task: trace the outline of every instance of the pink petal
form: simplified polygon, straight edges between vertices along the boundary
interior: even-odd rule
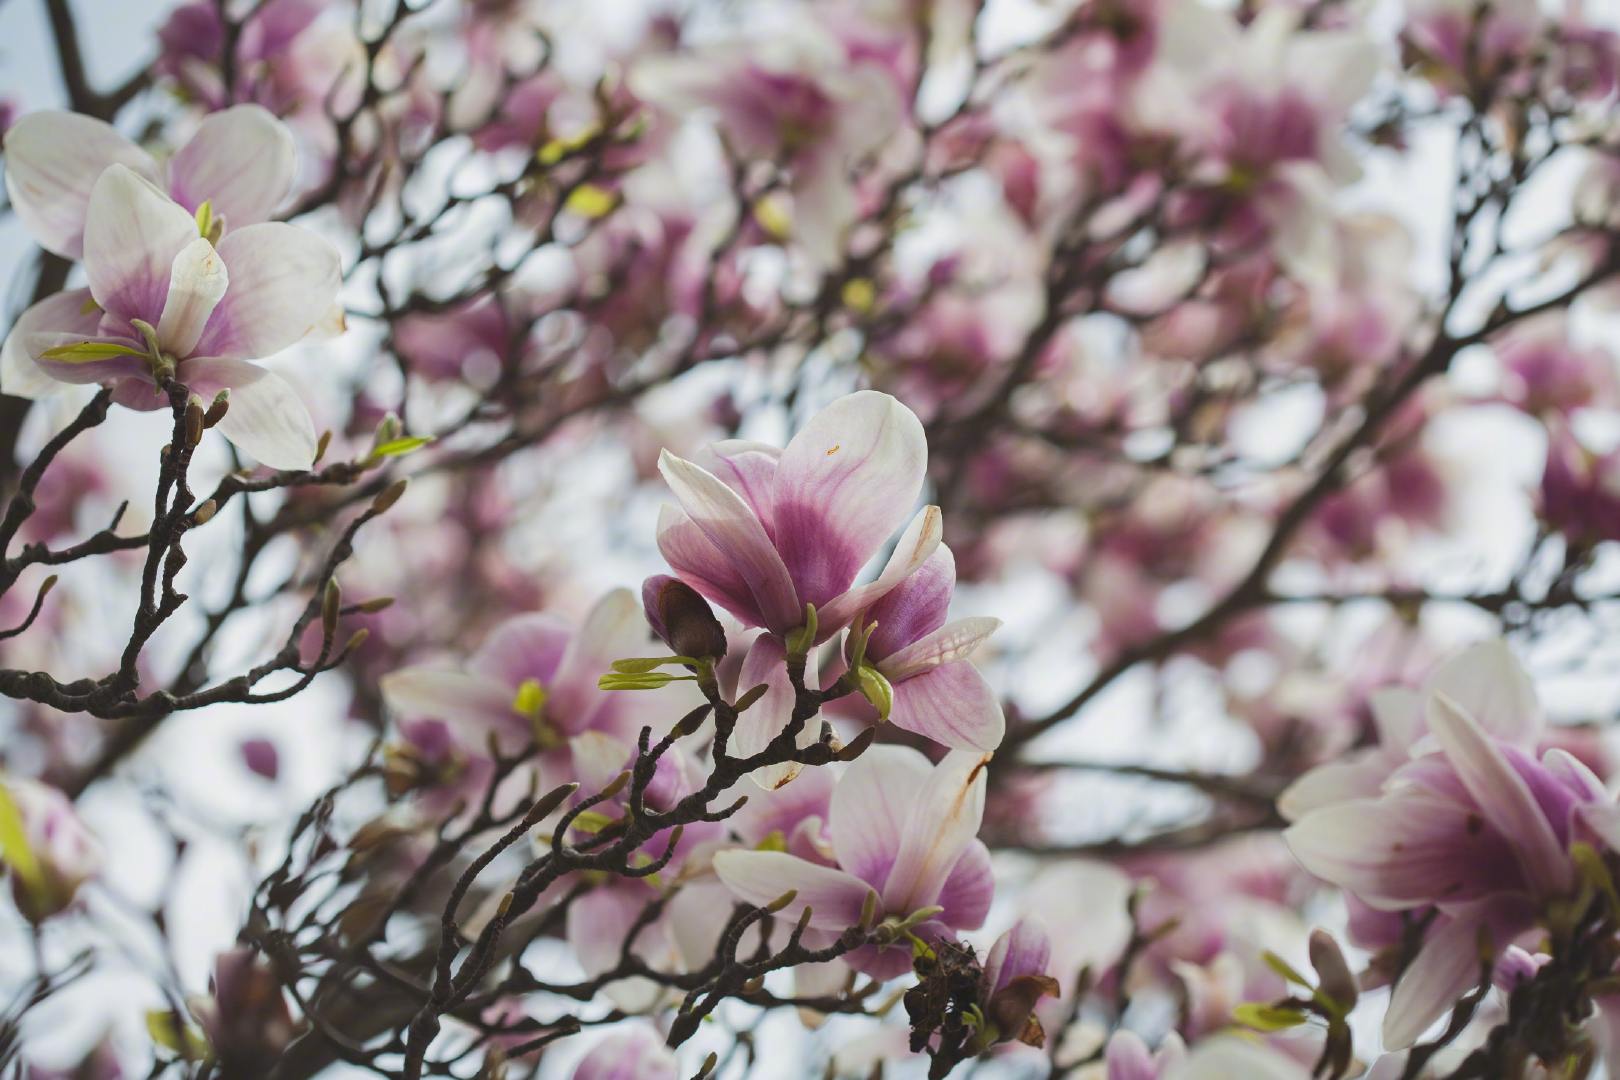
[[[730,565],[730,570],[698,568],[706,579],[738,575],[746,583],[768,628],[781,634],[803,625],[805,616],[788,571],[761,522],[740,495],[702,468],[665,451],[660,454],[659,469],[686,513]]]
[[[1310,811],[1354,799],[1375,798],[1393,770],[1391,759],[1381,747],[1368,750],[1347,755],[1345,760],[1325,763],[1307,771],[1281,792],[1277,799],[1277,811],[1288,821],[1297,821]]]
[[[879,745],[870,747],[845,770],[834,789],[828,813],[828,830],[839,866],[863,880],[882,886],[887,879],[901,845],[904,825],[925,788],[934,769],[924,755],[910,747]]]
[[[249,359],[268,357],[297,342],[324,320],[336,299],[341,279],[339,256],[330,243],[310,231],[281,223],[263,223],[229,231],[218,244],[218,251],[229,272],[232,287],[216,309],[195,349],[201,354]]]
[[[1482,980],[1480,940],[1483,936],[1486,948],[1498,952],[1534,924],[1534,912],[1519,898],[1499,897],[1457,908],[1440,917],[1439,925],[1430,931],[1418,955],[1408,965],[1394,989],[1383,1025],[1383,1043],[1387,1050],[1406,1050],[1460,998]]]
[[[795,695],[786,671],[784,646],[778,637],[762,632],[752,643],[742,665],[738,680],[739,691],[744,692],[762,683],[768,687],[764,695],[739,717],[731,736],[728,752],[735,757],[746,758],[762,752],[790,723],[795,702]],[[749,775],[760,786],[768,790],[780,788],[798,776],[803,766],[791,763],[760,767]],[[794,741],[800,748],[812,745],[819,739],[820,719],[810,718]]]
[[[119,163],[152,181],[159,175],[151,157],[102,120],[75,113],[44,111],[24,115],[5,133],[5,185],[12,204],[25,228],[42,247],[71,260],[80,259],[92,189],[106,168]]]
[[[1541,712],[1533,684],[1507,645],[1497,638],[1474,645],[1441,664],[1425,683],[1425,691],[1445,695],[1472,718],[1483,731],[1496,738],[1527,748],[1534,746],[1541,729]]]
[[[1415,788],[1373,800],[1353,800],[1309,812],[1282,834],[1294,856],[1311,874],[1344,888],[1375,909],[1393,910],[1420,906],[1440,900],[1468,901],[1498,890],[1518,877],[1512,850],[1494,829],[1485,828],[1474,807]]]
[[[189,141],[177,151],[168,164],[168,186],[171,196],[193,214],[204,201],[233,229],[268,220],[291,190],[297,167],[296,147],[290,129],[261,106],[246,103],[207,115]]]
[[[148,181],[123,165],[113,165],[104,171],[91,192],[84,234],[84,265],[92,295],[108,313],[126,320],[138,317],[154,324],[162,313],[175,257],[198,235],[193,217]]]
[[[851,588],[818,610],[819,640],[826,640],[854,619],[862,609],[878,601],[924,566],[939,544],[942,533],[942,518],[938,507],[929,506],[918,512],[899,539],[890,558],[878,576],[868,583]]]
[[[889,721],[898,727],[926,737],[942,745],[961,750],[993,751],[1000,744],[1005,731],[1005,717],[999,701],[991,688],[970,662],[956,661],[892,684],[893,700]]]
[[[928,634],[889,656],[878,666],[892,682],[906,679],[967,658],[1001,625],[1001,620],[993,617],[971,617],[954,621]]]
[[[597,1042],[575,1068],[571,1080],[675,1080],[679,1075],[676,1055],[651,1028],[643,1022],[625,1025]]]
[[[561,659],[574,632],[562,619],[548,612],[516,616],[506,620],[493,629],[467,663],[470,670],[514,690],[527,679],[537,679],[544,687],[552,684]]]
[[[1049,974],[1051,958],[1051,943],[1048,933],[1038,920],[1023,918],[996,939],[985,961],[984,968],[985,979],[992,993],[1001,989],[1014,979],[1025,976]]]
[[[856,924],[872,887],[842,870],[817,865],[782,852],[730,850],[717,853],[713,859],[714,870],[734,895],[751,904],[762,906],[770,903],[792,889],[798,894],[780,914],[780,918],[790,923],[798,918],[807,906],[812,910],[808,926],[837,933]]]
[[[281,470],[303,470],[312,466],[317,439],[308,410],[291,386],[279,376],[256,365],[232,358],[196,358],[184,361],[179,368],[181,380],[207,402],[221,389],[230,389],[229,408],[217,428],[229,441],[269,468]]]
[[[32,399],[46,395],[59,388],[60,380],[34,360],[26,341],[32,336],[44,332],[66,336],[65,341],[86,340],[97,335],[101,312],[93,304],[88,289],[76,289],[54,294],[31,306],[21,314],[11,328],[0,351],[0,393]]]
[[[616,692],[599,690],[597,680],[610,670],[614,660],[648,654],[651,638],[638,598],[629,590],[621,588],[609,592],[591,609],[579,631],[570,642],[558,665],[548,701],[548,716],[565,731],[577,732],[591,725],[598,711],[612,700]]]
[[[1525,781],[1469,715],[1459,710],[1453,701],[1441,693],[1431,695],[1428,716],[1429,728],[1482,813],[1512,846],[1531,886],[1542,898],[1562,894],[1570,885],[1573,873],[1569,858]]]
[[[650,889],[610,886],[596,889],[575,900],[568,908],[566,927],[567,940],[586,975],[592,978],[617,967],[631,928],[646,905],[656,898]],[[609,983],[604,994],[623,1011],[633,1013],[651,1010],[664,994],[663,988],[647,978],[630,978]],[[656,923],[638,932],[632,952],[656,969],[668,967],[671,950],[663,928]]]
[[[773,482],[781,451],[776,447],[744,440],[723,440],[709,445],[697,455],[696,463],[712,473],[740,496],[760,520],[769,535],[773,535]]]
[[[922,793],[916,801],[903,828],[901,847],[883,891],[884,907],[889,913],[906,914],[935,903],[948,876],[978,831],[983,814],[988,754],[954,750],[935,767]]]
[[[968,844],[943,884],[936,903],[944,909],[936,918],[955,931],[979,929],[983,924],[994,899],[995,882],[990,853],[986,845],[975,838]]]
[[[474,743],[488,730],[511,730],[517,723],[512,711],[512,691],[485,678],[450,669],[411,667],[388,673],[379,680],[379,689],[388,708],[398,719],[434,719],[446,721],[455,730],[474,734]]]
[[[814,416],[784,449],[775,478],[775,525],[783,559],[802,600],[820,608],[848,589],[856,574],[906,520],[921,490],[928,452],[923,428],[913,413],[893,397],[874,391],[864,391],[842,397]]]
[[[877,624],[868,642],[867,656],[874,661],[880,661],[944,625],[956,579],[954,556],[945,544],[940,544],[917,569],[871,606],[863,615],[863,624]]]
[[[661,507],[656,533],[659,550],[677,576],[709,600],[723,608],[748,627],[763,627],[765,620],[751,590],[734,565],[682,511],[667,504]]]
[[[176,357],[190,357],[209,318],[228,288],[228,276],[224,262],[207,239],[198,236],[183,248],[172,263],[169,287],[157,329],[158,338],[165,352]]]

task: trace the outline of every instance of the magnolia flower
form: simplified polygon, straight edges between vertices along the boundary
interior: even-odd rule
[[[1049,973],[1052,952],[1049,936],[1039,923],[1021,919],[995,941],[985,961],[982,1011],[990,1026],[982,1037],[987,1044],[1015,1040],[1037,1047],[1044,1045],[1044,1030],[1035,1015],[1035,1006],[1042,998],[1059,996],[1061,986]]]
[[[857,217],[858,207],[849,172],[864,157],[880,149],[900,127],[904,106],[894,82],[881,65],[854,55],[817,20],[806,17],[792,31],[745,43],[728,43],[702,53],[678,57],[649,57],[636,64],[630,74],[630,89],[643,100],[677,112],[713,111],[730,145],[744,155],[783,162],[794,198],[794,238],[824,267],[837,261],[845,232]]]
[[[809,908],[808,927],[828,941],[861,921],[863,913],[903,922],[919,920],[908,929],[922,939],[942,939],[983,924],[993,891],[988,849],[975,837],[982,817],[988,755],[954,750],[936,766],[910,747],[880,746],[869,749],[841,775],[830,802],[828,830],[838,866],[828,867],[781,851],[733,850],[718,852],[713,859],[715,872],[737,897],[752,904],[767,905],[792,889],[797,895],[780,913],[790,923]],[[845,955],[845,963],[876,978],[890,978],[910,968],[912,951],[902,938],[898,945],[868,945]]]
[[[214,243],[207,214],[192,215],[127,166],[118,163],[104,170],[90,194],[82,245],[89,288],[61,293],[29,308],[13,327],[0,360],[0,387],[6,392],[35,398],[53,389],[53,382],[111,384],[117,402],[146,411],[168,403],[158,379],[173,378],[206,400],[229,390],[231,406],[217,426],[233,443],[271,468],[298,469],[311,465],[316,443],[312,420],[295,391],[283,379],[248,361],[274,354],[298,341],[329,315],[340,280],[338,255],[329,243],[304,230],[277,222],[234,229]]]
[[[11,875],[13,897],[21,913],[36,924],[70,906],[82,884],[98,871],[101,861],[100,846],[78,817],[71,801],[59,789],[31,780],[13,777],[0,784],[0,826],[5,818],[15,817],[16,831],[7,825],[4,831],[14,837],[0,844],[0,867]]]
[[[207,1036],[209,1047],[224,1069],[252,1076],[283,1052],[300,1030],[293,1019],[279,981],[272,966],[249,947],[238,947],[220,954],[216,960],[210,996],[196,999],[189,1006]]]
[[[1539,715],[1529,682],[1504,647],[1487,644],[1439,672],[1423,703],[1424,736],[1405,718],[1411,759],[1395,768],[1372,795],[1360,793],[1378,766],[1365,758],[1355,773],[1328,774],[1345,794],[1341,802],[1325,796],[1322,774],[1311,780],[1308,799],[1284,799],[1285,812],[1311,806],[1284,835],[1295,856],[1310,872],[1345,889],[1357,900],[1378,911],[1436,912],[1422,947],[1397,982],[1382,1034],[1387,1049],[1405,1049],[1480,978],[1480,939],[1499,953],[1534,928],[1549,907],[1572,891],[1577,878],[1569,847],[1576,840],[1608,837],[1615,807],[1597,777],[1566,751],[1551,749],[1539,761],[1524,749],[1539,735]]]
[[[892,698],[888,719],[899,727],[952,748],[993,751],[1004,734],[1004,716],[997,697],[967,657],[1001,624],[999,619],[978,616],[945,623],[956,578],[954,556],[941,544],[918,570],[859,616],[845,647],[846,660],[863,630],[870,629],[862,661],[882,675],[891,688]]]
[[[652,1027],[639,1021],[624,1025],[598,1041],[574,1069],[573,1080],[674,1080],[679,1075],[677,1058]]]
[[[1149,1051],[1138,1035],[1123,1029],[1112,1035],[1106,1050],[1104,1080],[1228,1080],[1237,1076],[1250,1080],[1307,1080],[1312,1074],[1307,1067],[1277,1051],[1239,1036],[1222,1035],[1201,1041],[1189,1052],[1174,1033],[1166,1036],[1156,1054]]]
[[[104,170],[120,164],[162,188],[189,213],[197,215],[206,203],[208,219],[231,229],[267,221],[292,189],[297,163],[293,137],[284,124],[258,105],[240,105],[206,116],[192,137],[163,165],[103,120],[75,113],[48,111],[27,114],[5,134],[6,188],[20,220],[40,246],[71,260],[82,257],[92,191]]]
[[[913,518],[884,569],[873,582],[852,588],[855,576],[902,523],[918,498],[926,466],[927,446],[922,426],[913,413],[893,397],[869,390],[842,397],[814,416],[783,450],[756,443],[728,440],[711,445],[698,464],[663,451],[658,465],[682,509],[666,508],[658,527],[659,549],[681,579],[747,625],[784,635],[806,624],[806,604],[818,610],[818,640],[825,640],[920,567],[939,543],[941,528],[938,508],[927,507]]]
[[[479,751],[492,734],[510,750],[534,741],[543,749],[560,750],[570,736],[599,730],[633,740],[638,729],[631,718],[642,696],[600,690],[596,681],[615,659],[644,654],[648,638],[636,600],[627,589],[610,592],[592,608],[577,631],[560,617],[547,613],[520,615],[498,625],[462,667],[424,666],[406,668],[381,677],[379,684],[385,703],[402,720],[409,737],[437,740],[441,736],[413,730],[429,727],[465,750]]]

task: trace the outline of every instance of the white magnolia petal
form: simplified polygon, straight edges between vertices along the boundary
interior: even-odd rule
[[[739,690],[745,692],[761,684],[768,686],[761,698],[739,717],[732,734],[729,753],[736,757],[747,758],[759,753],[788,726],[791,720],[796,697],[787,674],[784,647],[780,639],[768,632],[756,636],[744,659],[738,681]],[[802,766],[791,762],[758,768],[749,775],[759,786],[769,790],[780,788],[800,774]],[[814,744],[819,738],[820,720],[813,718],[805,722],[794,743],[801,748]]]
[[[868,748],[840,777],[830,800],[828,828],[838,865],[861,879],[883,885],[898,854],[907,817],[918,801],[934,769],[924,754],[908,747],[881,745]]]
[[[13,208],[30,235],[44,248],[67,259],[80,259],[91,193],[99,177],[110,165],[121,164],[154,181],[158,170],[150,156],[103,121],[77,113],[44,111],[24,115],[5,133],[5,183]]]
[[[938,506],[926,506],[915,515],[900,538],[883,570],[871,582],[850,588],[818,611],[818,636],[824,640],[849,623],[859,612],[875,603],[921,568],[938,549],[942,538],[942,516]]]
[[[978,616],[955,620],[884,659],[878,667],[892,682],[897,682],[956,661],[965,660],[1003,623],[999,618]]]
[[[903,827],[901,847],[883,891],[885,910],[904,914],[934,904],[942,886],[969,843],[976,837],[983,813],[989,754],[954,749],[936,766]]]
[[[762,906],[772,902],[792,889],[797,895],[779,914],[782,919],[792,923],[807,907],[811,908],[809,927],[840,932],[855,924],[860,918],[866,899],[874,891],[865,882],[842,870],[821,866],[782,852],[731,850],[717,853],[712,860],[715,872],[735,896],[749,903]]]
[[[1382,1041],[1386,1049],[1396,1051],[1408,1048],[1456,1002],[1481,977],[1477,939],[1481,924],[1471,918],[1452,919],[1429,935],[1418,954],[1407,967],[1395,987],[1383,1023]]]
[[[1481,812],[1512,847],[1532,887],[1544,898],[1562,893],[1570,883],[1572,869],[1568,857],[1530,789],[1472,717],[1460,710],[1450,698],[1437,692],[1429,699],[1428,726]]]
[[[91,293],[104,310],[115,315],[154,322],[161,314],[175,257],[198,235],[194,218],[146,179],[122,165],[114,165],[105,170],[93,188],[88,207],[84,237],[84,265]]]
[[[665,450],[660,455],[658,468],[685,512],[750,588],[769,629],[784,633],[805,622],[789,572],[758,517],[739,494],[706,470]]]
[[[231,229],[267,221],[292,188],[297,168],[296,146],[290,130],[267,110],[256,104],[243,104],[207,115],[191,139],[168,162],[168,188],[173,198],[193,213],[206,200],[216,216],[223,216]]]
[[[999,700],[990,686],[973,665],[966,661],[954,661],[892,685],[893,699],[889,719],[895,726],[925,737],[953,749],[990,752],[999,746],[1005,733],[1005,717]]]
[[[512,692],[488,679],[457,670],[425,667],[410,667],[381,676],[379,686],[384,702],[391,711],[401,718],[442,720],[454,726],[477,728],[495,721],[503,721],[511,715]]]
[[[848,589],[860,570],[910,517],[922,487],[927,458],[926,436],[917,417],[894,397],[875,391],[861,391],[838,399],[811,418],[784,448],[775,474],[774,491],[775,538],[802,601],[825,607]]]
[[[329,242],[305,229],[273,221],[230,230],[218,243],[218,250],[227,267],[232,286],[214,313],[195,349],[202,354],[250,359],[268,357],[300,340],[327,318],[341,282],[339,255]]]
[[[1488,734],[1522,747],[1533,746],[1541,729],[1540,709],[1533,684],[1507,645],[1498,638],[1473,645],[1440,665],[1425,683],[1426,692],[1445,694]]]
[[[179,369],[182,381],[207,401],[221,389],[230,389],[229,408],[216,427],[227,439],[264,465],[277,470],[303,470],[312,466],[317,443],[313,422],[303,401],[283,378],[261,367],[233,358],[208,357],[186,360]]]
[[[76,289],[54,294],[31,306],[21,314],[11,328],[0,351],[0,393],[32,399],[47,395],[60,388],[60,381],[35,361],[27,344],[28,337],[43,332],[63,333],[82,340],[95,336],[101,314],[86,289]]]
[[[190,356],[210,316],[226,292],[229,280],[224,262],[208,240],[199,236],[184,247],[173,261],[168,292],[157,328],[158,338],[165,352],[181,358]]]

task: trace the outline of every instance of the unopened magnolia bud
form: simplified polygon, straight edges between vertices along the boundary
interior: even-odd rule
[[[218,392],[204,414],[204,424],[205,428],[211,428],[218,424],[225,416],[229,407],[229,390],[225,389]]]
[[[1309,954],[1311,962],[1318,976],[1320,990],[1346,1011],[1354,1006],[1358,997],[1358,983],[1351,971],[1339,947],[1330,934],[1321,929],[1315,929],[1309,939]]]
[[[403,478],[398,480],[385,489],[374,499],[371,509],[373,513],[378,514],[384,513],[394,505],[403,495],[408,485],[408,480]]]
[[[644,582],[642,593],[646,617],[653,630],[677,655],[714,660],[725,656],[727,646],[725,631],[705,599],[686,583],[667,575],[655,575]]]
[[[387,596],[370,599],[357,605],[356,610],[361,613],[374,614],[386,610],[394,604],[396,598]]]
[[[321,614],[323,629],[326,636],[331,637],[335,632],[340,612],[342,593],[341,587],[335,578],[328,580],[323,597]]]
[[[312,466],[319,463],[324,457],[330,445],[332,434],[331,430],[326,430],[319,436],[315,453],[312,462]]]
[[[185,419],[186,433],[188,444],[194,446],[200,443],[204,429],[204,412],[200,398],[193,395],[188,402],[185,413]]]
[[[797,890],[789,890],[767,904],[764,909],[767,913],[774,914],[781,912],[797,898]]]
[[[627,770],[622,772],[608,785],[600,793],[603,800],[609,800],[618,795],[629,782],[631,778],[631,772]]]
[[[360,648],[365,642],[369,638],[370,630],[363,627],[356,630],[349,638],[345,644],[343,651],[345,653],[351,653]]]

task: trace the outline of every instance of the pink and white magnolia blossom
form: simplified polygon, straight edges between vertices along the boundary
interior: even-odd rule
[[[826,640],[919,568],[939,544],[942,523],[937,507],[926,507],[911,520],[883,571],[871,582],[852,588],[856,576],[913,510],[926,470],[927,442],[918,418],[894,397],[874,391],[862,391],[842,397],[818,413],[780,450],[763,444],[733,440],[713,444],[694,462],[663,451],[658,467],[681,505],[679,510],[666,507],[658,526],[658,547],[678,577],[745,624],[783,636],[805,625],[807,603],[816,607],[820,640]]]
[[[611,1033],[598,1040],[575,1068],[572,1080],[674,1080],[679,1075],[677,1058],[651,1026],[643,1022],[634,1021],[616,1027]]]
[[[32,922],[37,923],[71,906],[81,886],[100,870],[103,849],[80,819],[71,800],[59,789],[34,780],[17,777],[0,778],[0,794],[7,799],[20,827],[21,850],[0,849],[0,870],[11,878],[11,890],[19,911]]]
[[[828,866],[777,850],[726,850],[713,855],[714,872],[739,899],[763,906],[792,890],[797,894],[780,915],[790,922],[809,909],[808,928],[826,942],[858,923],[869,903],[876,918],[904,920],[929,911],[910,931],[924,940],[946,940],[956,933],[981,926],[992,900],[993,886],[988,848],[975,837],[983,814],[988,755],[955,750],[934,766],[919,751],[897,746],[876,746],[865,752],[840,776],[829,807],[828,829],[837,866]],[[865,945],[842,958],[849,966],[878,978],[891,978],[911,968],[911,948],[902,938],[897,945]]]
[[[578,628],[551,612],[519,615],[498,625],[461,667],[442,664],[407,667],[382,676],[378,686],[408,743],[432,765],[454,766],[451,787],[459,791],[485,782],[487,740],[493,736],[508,753],[534,742],[558,761],[569,757],[569,739],[592,731],[612,736],[633,746],[643,718],[657,726],[659,736],[681,714],[666,692],[658,696],[603,691],[596,682],[615,659],[646,654],[650,638],[635,596],[621,588],[608,593],[592,607]]]
[[[849,174],[859,160],[878,151],[899,129],[905,106],[886,65],[878,59],[856,53],[815,16],[807,15],[794,21],[789,31],[746,42],[729,42],[685,56],[643,58],[630,71],[630,87],[641,99],[680,114],[712,109],[730,146],[744,155],[779,161],[787,167],[793,200],[792,237],[819,265],[836,264],[845,233],[856,220],[860,207]]]
[[[112,386],[116,402],[147,411],[168,404],[158,378],[173,378],[205,400],[229,390],[230,408],[217,427],[229,440],[267,466],[280,469],[305,469],[312,463],[317,440],[309,413],[290,383],[250,361],[277,353],[303,338],[330,315],[341,279],[338,254],[328,242],[303,229],[271,221],[233,229],[215,241],[199,232],[203,222],[126,165],[113,164],[94,183],[85,217],[82,255],[89,288],[62,292],[29,308],[12,328],[0,360],[0,390],[26,397],[42,397],[60,383],[99,383]]]
[[[292,134],[284,124],[259,105],[239,105],[205,116],[190,139],[163,164],[102,120],[71,112],[44,111],[27,114],[5,133],[6,190],[19,217],[37,243],[64,258],[81,259],[92,193],[104,170],[120,164],[163,189],[190,214],[208,202],[211,219],[230,229],[268,221],[291,192],[297,168],[297,155]]]
[[[998,697],[967,658],[1001,625],[1001,620],[984,616],[945,621],[956,580],[954,556],[942,543],[917,571],[858,616],[845,646],[846,660],[856,637],[870,627],[863,661],[881,673],[892,688],[892,704],[888,718],[896,726],[951,748],[992,751],[1000,744],[1006,725]]]
[[[1551,905],[1570,894],[1577,880],[1570,844],[1608,840],[1615,804],[1592,771],[1564,750],[1550,749],[1538,760],[1531,752],[1543,732],[1532,685],[1509,652],[1497,642],[1470,650],[1437,671],[1422,697],[1406,694],[1379,700],[1378,715],[1391,744],[1351,762],[1324,765],[1301,779],[1280,800],[1284,812],[1297,818],[1284,835],[1296,857],[1312,873],[1339,886],[1373,912],[1434,913],[1422,947],[1397,982],[1383,1028],[1383,1044],[1392,1051],[1408,1047],[1479,979],[1480,940],[1501,953],[1537,927]]]

